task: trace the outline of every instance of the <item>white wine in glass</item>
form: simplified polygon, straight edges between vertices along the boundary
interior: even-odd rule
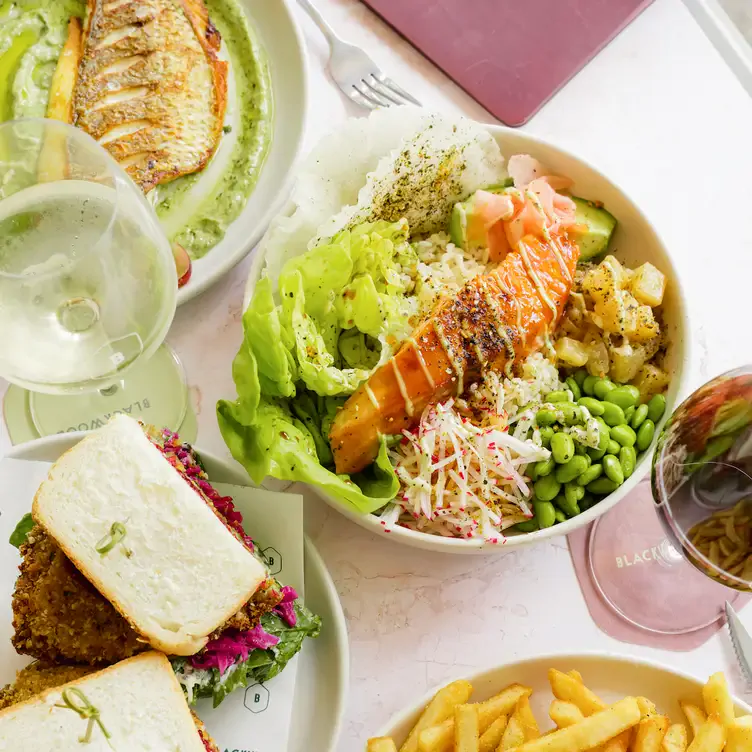
[[[106,151],[88,135],[71,126],[48,120],[19,120],[0,125],[0,376],[32,392],[29,403],[32,420],[41,435],[95,425],[111,413],[146,401],[147,409],[136,410],[144,419],[177,429],[185,414],[187,398],[182,370],[169,350],[157,354],[175,313],[177,285],[175,267],[170,245],[144,195]]]

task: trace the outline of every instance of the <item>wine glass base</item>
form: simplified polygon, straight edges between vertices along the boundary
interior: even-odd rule
[[[588,568],[594,585],[606,605],[627,622],[641,629],[658,634],[673,635],[688,634],[711,626],[723,618],[723,608],[726,601],[734,602],[740,594],[715,582],[701,573],[680,554],[669,541],[650,500],[649,506],[643,499],[630,498],[594,522],[589,534],[588,547]],[[641,484],[635,493],[650,493],[649,484]]]
[[[93,430],[104,425],[113,414],[122,413],[159,428],[167,428],[177,431],[183,423],[188,409],[188,393],[185,375],[181,364],[174,352],[166,345],[162,345],[149,360],[136,365],[109,389],[74,395],[58,395],[34,392],[28,392],[29,414],[33,427],[40,436],[44,436],[68,432]],[[7,409],[6,419],[12,432]]]

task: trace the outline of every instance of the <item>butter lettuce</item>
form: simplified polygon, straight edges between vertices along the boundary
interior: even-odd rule
[[[388,342],[403,339],[411,330],[410,318],[415,312],[414,303],[408,296],[418,258],[410,245],[407,221],[366,223],[338,234],[332,240],[288,261],[280,271],[277,304],[269,277],[261,278],[243,320],[244,340],[232,366],[238,396],[234,402],[220,401],[217,407],[219,426],[231,452],[258,484],[268,475],[284,480],[310,482],[365,514],[374,511],[392,499],[400,487],[387,456],[385,440],[374,465],[356,476],[337,475],[333,470],[333,459],[327,436],[337,409],[369,376],[374,369],[393,354]]]

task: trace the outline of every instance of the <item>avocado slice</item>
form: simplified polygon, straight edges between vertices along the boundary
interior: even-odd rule
[[[576,236],[577,241],[580,251],[580,261],[587,261],[606,252],[617,223],[616,218],[604,208],[591,201],[576,197],[571,197],[576,205],[576,224],[586,226],[588,230]]]
[[[451,242],[464,250],[468,250],[468,226],[472,225],[473,217],[473,208],[475,193],[470,198],[463,202],[459,202],[455,204],[450,218],[449,233]],[[490,193],[501,193],[507,188],[513,186],[514,182],[512,178],[507,178],[502,183],[489,186],[484,188],[483,190]]]

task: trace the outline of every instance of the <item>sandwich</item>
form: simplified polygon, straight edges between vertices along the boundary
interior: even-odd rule
[[[148,752],[154,750],[179,750],[183,752],[219,752],[217,747],[198,718],[191,712],[169,662],[163,654],[150,651],[98,671],[92,672],[61,682],[62,672],[55,669],[36,671],[36,682],[40,687],[39,693],[20,699],[0,710],[0,752],[37,752],[41,750],[54,750],[58,752],[79,752],[84,744],[92,752],[103,750],[118,752]],[[23,683],[26,677],[22,671],[18,683]]]
[[[217,706],[232,689],[274,677],[301,648],[305,637],[318,635],[320,621],[304,607],[293,588],[281,586],[271,575],[259,549],[247,534],[231,498],[222,496],[212,487],[196,453],[172,432],[154,433],[125,415],[117,415],[62,456],[53,466],[34,498],[31,515],[20,523],[12,539],[20,548],[22,562],[12,601],[14,633],[12,639],[16,651],[53,665],[108,666],[153,648],[167,654],[190,702],[211,696]]]

